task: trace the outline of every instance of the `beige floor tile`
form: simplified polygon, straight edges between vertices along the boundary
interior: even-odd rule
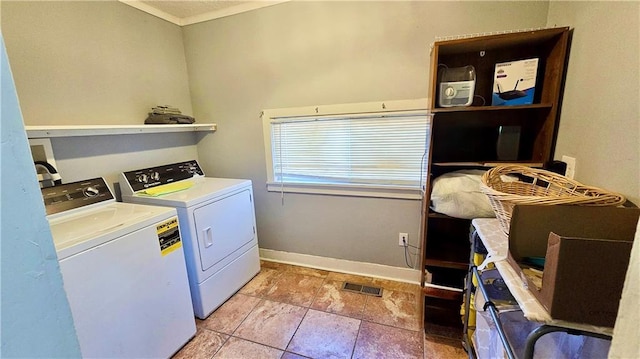
[[[189,342],[177,353],[173,357],[173,359],[209,359],[215,354],[229,337],[226,335],[218,333],[202,328],[198,328],[195,337]]]
[[[411,293],[391,291],[392,290],[384,290],[382,297],[370,297],[366,302],[363,315],[363,319],[373,322],[416,331],[420,329],[420,323],[418,307],[418,299],[416,295]]]
[[[451,359],[466,358],[466,354],[458,341],[435,337],[426,339],[420,327],[419,309],[420,287],[416,285],[355,275],[320,270],[261,260],[261,272],[236,294],[205,320],[196,320],[198,334],[174,357],[179,359],[222,358],[270,358],[293,359],[342,357],[347,358],[424,358]],[[375,297],[342,290],[344,281],[383,288],[383,297]],[[353,332],[353,323],[361,323],[357,328]],[[347,350],[353,350],[351,357]]]
[[[228,334],[232,334],[241,323],[261,300],[260,298],[250,296],[239,293],[236,293],[233,297],[228,300],[205,320],[203,321],[201,325],[208,329]]]
[[[398,359],[414,359],[423,358],[423,334],[419,331],[413,331],[381,325],[369,322],[363,321],[360,328],[353,356],[352,359],[371,359],[376,358],[385,359],[389,358]]]
[[[278,270],[267,268],[261,268],[261,271],[250,281],[242,288],[239,291],[239,293],[255,296],[261,296],[268,292],[281,274],[282,272]]]
[[[403,282],[393,281],[384,279],[374,278],[373,281],[373,286],[381,287],[385,290],[391,290],[395,291],[412,293],[416,295],[420,292],[421,288],[420,285]]]
[[[233,337],[231,337],[220,349],[212,359],[235,359],[244,358],[277,359],[281,358],[283,351],[256,343]]]
[[[362,294],[342,290],[342,282],[329,281],[325,281],[316,296],[310,308],[320,310],[326,312],[334,313],[354,318],[361,319],[363,312],[367,296]]]
[[[284,350],[292,337],[305,314],[307,309],[302,307],[266,300],[262,300],[254,309],[238,328],[235,332],[234,336],[277,348]]]
[[[287,348],[288,351],[314,358],[343,358],[347,359],[351,357],[360,324],[360,320],[323,312],[313,310],[309,310],[300,325]]]
[[[459,359],[468,358],[467,354],[463,348],[459,340],[448,339],[437,337],[426,336],[424,340],[424,359],[430,359],[434,358],[441,359]]]
[[[310,357],[303,356],[293,353],[289,352],[285,352],[281,358],[282,359],[306,359]]]
[[[323,278],[308,276],[291,272],[284,272],[279,277],[276,283],[271,288],[265,297],[271,300],[276,301],[283,302],[295,305],[306,307],[310,306],[312,302],[323,282]]]

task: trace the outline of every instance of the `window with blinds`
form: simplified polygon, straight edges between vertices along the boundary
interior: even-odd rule
[[[380,191],[397,190],[419,191],[424,175],[423,170],[428,138],[429,118],[425,110],[402,110],[395,106],[382,105],[388,111],[374,111],[322,114],[319,108],[315,108],[312,115],[302,113],[296,117],[295,111],[284,111],[282,117],[272,111],[265,120],[265,143],[269,142],[267,157],[270,190],[288,192],[315,192],[312,187],[318,187],[330,192],[332,187],[338,188],[343,192],[354,190],[362,195],[363,188],[367,188],[368,195]],[[372,110],[376,108],[376,104],[369,104]]]

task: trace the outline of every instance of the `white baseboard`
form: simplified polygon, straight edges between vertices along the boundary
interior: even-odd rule
[[[260,256],[263,260],[307,267],[331,271],[358,275],[404,282],[420,285],[421,275],[419,270],[377,264],[324,257],[280,251],[265,249],[260,249]]]

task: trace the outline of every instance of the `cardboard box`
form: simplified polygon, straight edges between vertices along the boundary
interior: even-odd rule
[[[533,58],[524,60],[499,63],[495,65],[493,90],[492,99],[492,106],[532,104],[534,99],[539,58]]]
[[[513,212],[509,236],[509,254],[508,261],[524,281],[527,287],[554,319],[606,327],[613,327],[617,314],[619,303],[629,261],[631,249],[640,213],[639,208],[565,206],[516,206]],[[545,257],[545,262],[541,288],[537,289],[532,280],[523,275],[522,269],[529,266],[522,264],[526,257]]]

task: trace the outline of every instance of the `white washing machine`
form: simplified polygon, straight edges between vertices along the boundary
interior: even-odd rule
[[[86,358],[169,358],[195,335],[196,329],[190,296],[185,261],[175,209],[116,202],[104,179],[98,178],[41,189],[68,299],[82,355]]]
[[[121,173],[119,182],[123,201],[176,208],[183,237],[194,312],[198,318],[204,319],[258,273],[260,269],[260,264],[255,219],[252,185],[251,180],[241,179],[211,178],[205,176],[197,162],[189,161]]]

